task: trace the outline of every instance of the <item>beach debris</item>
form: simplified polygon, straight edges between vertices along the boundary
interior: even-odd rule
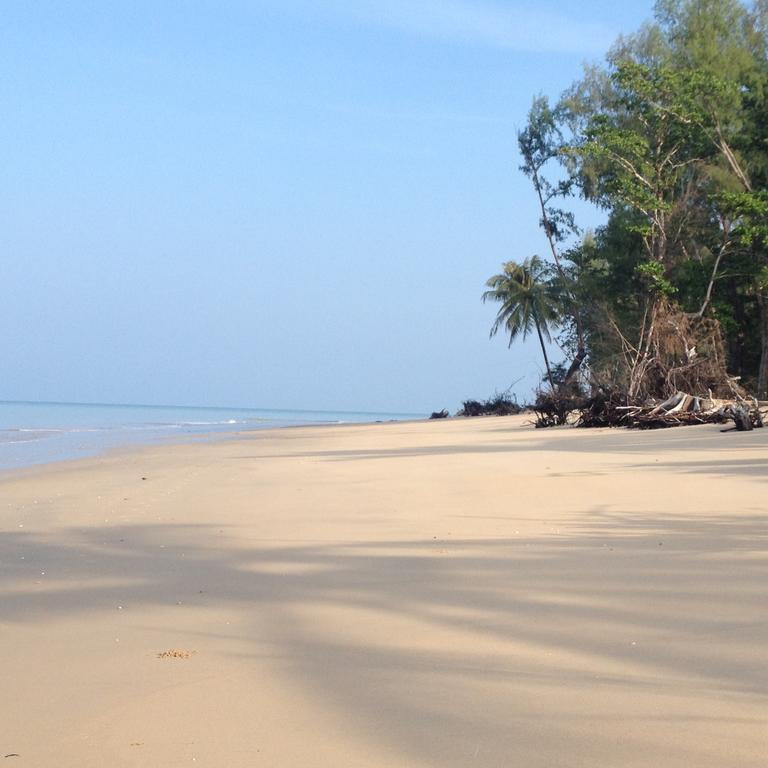
[[[442,409],[441,411],[432,412],[429,419],[446,419],[449,415],[449,411],[446,409]]]
[[[536,417],[534,424],[536,428],[542,428],[565,425],[573,420],[571,415],[582,399],[562,394],[556,392],[552,393],[539,392],[532,409]]]
[[[502,416],[520,414],[524,408],[506,392],[501,394],[497,393],[483,402],[471,399],[463,401],[462,407],[456,414],[456,416],[472,417],[490,415]]]
[[[197,653],[195,650],[173,649],[168,650],[157,653],[157,658],[163,659],[168,658],[175,658],[186,659],[190,658]]]
[[[590,399],[579,409],[577,426],[590,427],[623,426],[642,429],[650,429],[699,424],[724,424],[733,420],[734,426],[722,431],[747,431],[764,426],[764,416],[759,403],[737,395],[731,399],[714,398],[710,390],[706,396],[695,396],[682,391],[677,391],[665,400],[659,401],[650,399],[641,404],[628,403],[626,396],[608,393],[601,393]]]

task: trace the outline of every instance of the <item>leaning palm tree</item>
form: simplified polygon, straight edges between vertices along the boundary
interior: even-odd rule
[[[519,264],[512,261],[503,264],[503,272],[490,278],[486,284],[489,289],[482,294],[483,302],[494,301],[502,304],[490,332],[491,338],[503,327],[509,334],[509,346],[520,334],[524,340],[535,327],[540,343],[549,382],[554,391],[555,387],[544,340],[550,341],[550,325],[556,324],[561,318],[559,303],[546,279],[548,270],[547,265],[537,256],[532,256]]]

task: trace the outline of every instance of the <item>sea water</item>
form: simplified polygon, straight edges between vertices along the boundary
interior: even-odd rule
[[[49,462],[95,455],[111,448],[130,445],[213,437],[244,430],[319,424],[357,423],[422,418],[424,414],[408,414],[204,407],[129,405],[0,401],[0,469],[9,469]]]

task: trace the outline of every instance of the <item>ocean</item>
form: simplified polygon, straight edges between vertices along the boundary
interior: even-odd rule
[[[246,430],[318,424],[356,423],[424,418],[425,414],[294,410],[106,404],[0,401],[0,469],[11,469],[38,464],[97,455],[108,449],[136,444],[186,441]]]

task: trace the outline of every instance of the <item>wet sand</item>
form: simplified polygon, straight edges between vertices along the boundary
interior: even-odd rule
[[[532,430],[522,417],[260,431],[222,442],[149,448],[0,475],[0,762],[20,766],[305,766],[399,768],[407,766],[736,768],[766,766],[768,737],[768,430],[724,434],[710,425],[657,432]]]

